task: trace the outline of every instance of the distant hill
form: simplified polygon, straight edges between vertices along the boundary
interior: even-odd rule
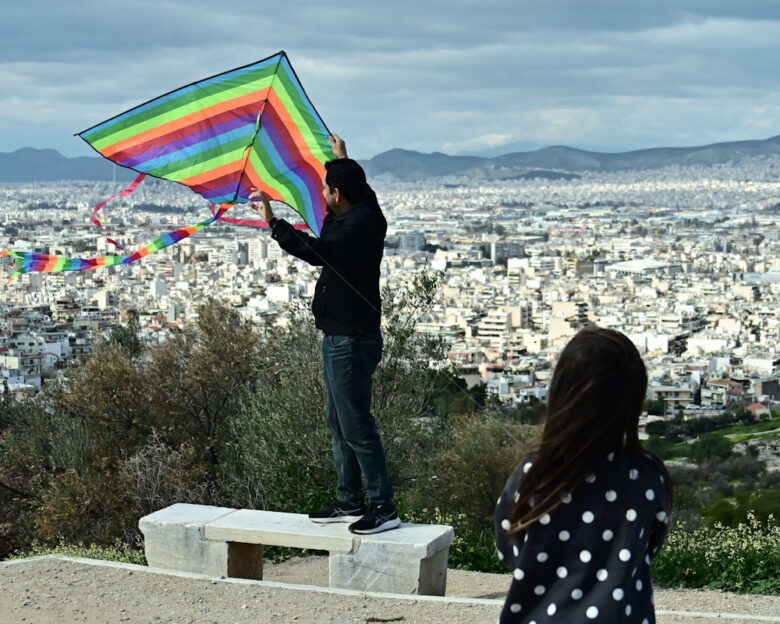
[[[682,148],[655,148],[616,153],[590,151],[563,146],[551,146],[531,151],[511,153],[493,157],[469,156],[452,156],[439,152],[429,154],[396,148],[362,162],[369,176],[387,175],[402,180],[418,180],[435,177],[459,175],[481,179],[564,178],[569,179],[579,171],[617,171],[651,169],[674,165],[708,165],[735,162],[754,157],[780,156],[780,135],[764,140],[741,141]],[[24,148],[11,153],[0,153],[0,182],[22,182],[68,180],[112,180],[123,181],[133,179],[134,172],[114,165],[100,157],[67,158],[53,149]]]
[[[576,172],[593,170],[614,171],[653,169],[674,165],[707,165],[737,162],[747,158],[758,157],[780,156],[780,135],[768,139],[732,142],[680,148],[656,148],[617,153],[594,152],[562,146],[551,146],[533,151],[507,154],[490,158],[471,156],[449,156],[439,153],[427,154],[406,150],[395,149],[378,155],[363,163],[368,174],[372,176],[387,174],[403,180],[414,180],[432,176],[459,175],[487,178],[548,177],[550,171]],[[533,176],[532,172],[539,169],[547,170],[547,174]]]
[[[25,182],[71,180],[113,180],[115,175],[117,181],[131,180],[137,174],[124,168],[117,166],[101,157],[85,157],[67,158],[54,149],[23,148],[11,153],[0,153],[0,182]]]

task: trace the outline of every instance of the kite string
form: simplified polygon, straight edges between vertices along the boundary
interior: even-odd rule
[[[224,216],[219,219],[226,224],[236,225],[250,227],[261,227],[266,228],[271,227],[269,223],[265,221],[257,220],[234,218]],[[306,223],[297,223],[295,224],[291,224],[294,229],[299,230],[306,230],[310,228]],[[220,206],[214,203],[210,204],[210,209],[213,215],[219,210]]]

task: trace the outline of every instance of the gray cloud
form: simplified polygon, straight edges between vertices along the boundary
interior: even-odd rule
[[[57,148],[69,155],[90,153],[72,134],[175,87],[286,49],[311,97],[331,129],[347,136],[353,153],[365,157],[395,146],[431,151],[522,140],[622,148],[764,137],[780,133],[780,86],[776,68],[780,59],[780,3],[773,1],[667,0],[576,0],[399,1],[394,3],[213,1],[201,0],[75,0],[69,3],[40,0],[33,4],[14,3],[3,11],[0,42],[0,152],[28,145]]]

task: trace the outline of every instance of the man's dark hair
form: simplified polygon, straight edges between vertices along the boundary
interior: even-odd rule
[[[355,160],[344,158],[342,159],[332,160],[325,163],[326,172],[325,181],[331,191],[338,189],[348,202],[353,203],[359,202],[367,198],[369,188],[365,173],[362,167]]]

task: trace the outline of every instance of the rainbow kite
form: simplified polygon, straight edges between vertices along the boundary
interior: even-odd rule
[[[329,140],[330,133],[308,98],[284,51],[260,61],[190,84],[141,105],[82,132],[78,135],[109,160],[142,173],[184,184],[214,204],[246,203],[252,187],[262,189],[274,200],[286,203],[299,213],[315,235],[319,235],[326,209],[320,190],[325,161],[335,158]]]
[[[308,98],[285,53],[282,51],[263,60],[184,86],[123,113],[78,134],[100,154],[118,164],[140,172],[134,183],[117,195],[129,195],[147,175],[178,182],[191,188],[212,204],[212,217],[192,226],[166,234],[132,254],[110,256],[85,260],[14,251],[0,251],[0,255],[14,256],[14,277],[32,271],[73,271],[129,263],[177,242],[218,220],[239,225],[262,226],[268,224],[258,221],[223,217],[224,212],[233,205],[247,202],[252,186],[265,191],[271,199],[285,203],[298,212],[313,233],[319,236],[326,208],[320,189],[326,161],[335,158],[329,139],[330,133]],[[100,226],[97,214],[107,200],[94,207],[92,221]]]

